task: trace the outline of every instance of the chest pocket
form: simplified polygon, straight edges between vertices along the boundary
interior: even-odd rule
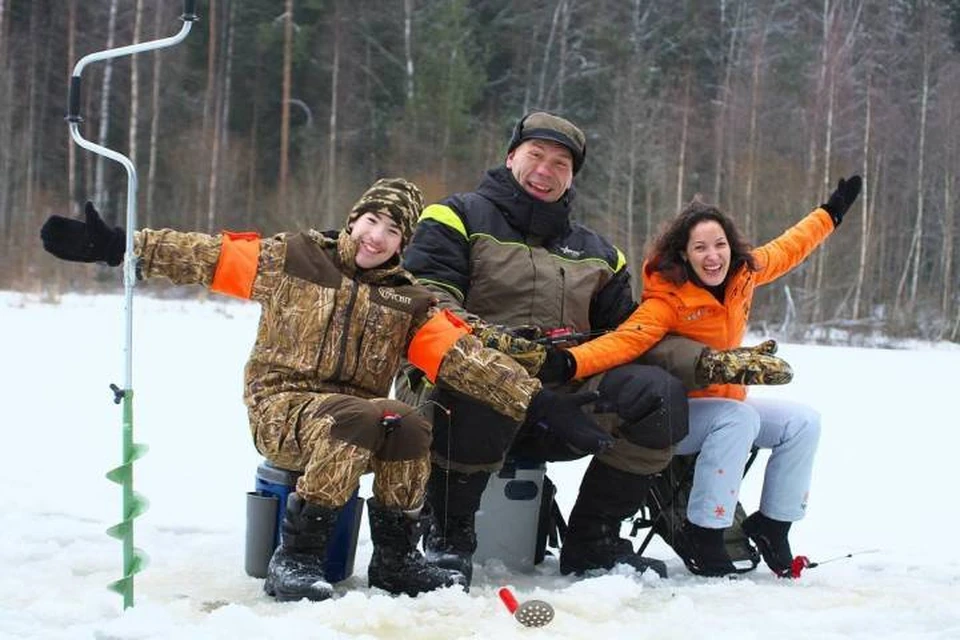
[[[412,299],[400,288],[371,286],[367,289],[359,314],[354,316],[357,326],[362,328],[359,334],[355,362],[344,369],[353,372],[352,381],[359,386],[379,395],[387,395],[391,381],[406,351],[406,344],[412,321]]]
[[[257,343],[269,353],[269,360],[281,366],[300,372],[314,372],[320,360],[325,332],[330,323],[336,305],[335,290],[321,287],[301,279],[288,277],[281,280],[274,293],[269,308],[265,306],[259,330]]]

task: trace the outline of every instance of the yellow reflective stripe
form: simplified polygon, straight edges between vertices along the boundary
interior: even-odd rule
[[[458,232],[467,240],[468,236],[465,226],[459,216],[449,206],[437,204],[433,204],[426,207],[422,212],[418,222],[430,219],[445,225]]]
[[[626,260],[624,254],[620,250],[620,249],[615,247],[617,251],[617,258],[618,258],[616,267],[614,272],[619,272],[626,264]]]

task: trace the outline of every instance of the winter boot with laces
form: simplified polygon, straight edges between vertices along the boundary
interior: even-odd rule
[[[368,568],[368,581],[370,586],[383,589],[395,595],[404,594],[414,597],[421,593],[456,585],[466,586],[466,579],[461,573],[429,564],[417,549],[421,533],[419,517],[408,514],[401,510],[384,508],[375,499],[367,502],[373,552]]]
[[[792,523],[772,519],[757,511],[742,522],[743,531],[757,546],[764,561],[773,572],[782,577],[789,577],[791,572],[793,556],[788,539],[788,534]]]
[[[623,471],[593,459],[585,473],[577,500],[571,512],[560,555],[560,572],[565,575],[572,573],[579,574],[595,570],[609,570],[618,564],[626,564],[641,572],[651,569],[662,577],[667,577],[666,565],[662,561],[637,555],[631,542],[619,536],[622,522],[637,512],[643,504],[651,483],[650,477]]]
[[[711,577],[719,577],[739,573],[736,567],[732,562],[724,544],[724,528],[717,529],[701,527],[685,519],[681,529],[682,534],[681,553],[682,558],[688,570],[697,575]]]
[[[325,579],[324,566],[330,537],[337,521],[340,510],[306,502],[297,493],[291,493],[288,497],[280,534],[281,543],[276,549],[269,563],[264,588],[265,592],[279,601],[292,601],[304,598],[314,601],[326,600],[333,595],[332,585]]]
[[[477,540],[475,528],[475,515],[480,506],[481,497],[490,476],[485,472],[466,474],[455,471],[450,471],[434,465],[427,486],[427,498],[429,506],[429,525],[424,538],[425,556],[428,562],[441,568],[457,571],[464,576],[468,587],[472,579],[473,555],[477,547]]]

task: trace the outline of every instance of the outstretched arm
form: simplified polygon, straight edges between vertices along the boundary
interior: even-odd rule
[[[837,227],[859,194],[862,183],[860,176],[854,176],[849,179],[840,179],[837,188],[826,203],[817,208],[799,222],[772,241],[758,248],[754,252],[760,266],[760,271],[757,275],[757,284],[764,284],[779,278],[803,262]]]
[[[262,287],[275,269],[264,269],[263,264],[281,264],[283,259],[282,243],[269,240],[261,240],[256,233],[229,233],[211,235],[195,232],[182,232],[169,229],[157,230],[144,229],[134,233],[134,251],[138,258],[138,276],[144,278],[163,276],[178,284],[198,284],[218,292],[246,299],[255,298],[256,283]],[[78,262],[101,262],[115,267],[123,261],[125,250],[125,233],[123,229],[106,225],[93,205],[87,202],[83,221],[56,215],[48,218],[41,230],[41,239],[46,250],[60,259]]]
[[[536,423],[554,431],[574,448],[585,453],[593,453],[613,445],[613,439],[580,411],[579,406],[595,399],[594,395],[565,395],[543,388],[539,380],[528,375],[521,365],[497,350],[484,347],[467,324],[447,309],[435,309],[427,320],[415,330],[409,344],[407,357],[412,364],[422,370],[431,382],[444,385],[490,407],[516,421]]]

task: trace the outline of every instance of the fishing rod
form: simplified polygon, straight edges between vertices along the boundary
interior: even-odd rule
[[[137,173],[133,162],[125,155],[84,138],[80,131],[81,77],[82,70],[91,63],[177,45],[186,38],[197,18],[195,11],[196,0],[183,0],[182,28],[174,36],[95,52],[82,57],[74,67],[68,90],[68,112],[66,118],[73,141],[83,148],[121,164],[127,172],[126,225],[125,251],[123,267],[125,324],[123,353],[124,367],[123,389],[111,384],[115,404],[122,404],[122,463],[106,474],[108,479],[122,486],[122,521],[106,530],[109,535],[121,541],[123,553],[123,576],[109,585],[110,589],[123,596],[124,609],[134,606],[134,575],[144,568],[147,561],[146,554],[134,546],[132,521],[147,510],[147,499],[133,491],[133,462],[146,454],[147,446],[133,441],[132,335],[133,291],[136,280],[136,259],[133,245],[137,219]]]

